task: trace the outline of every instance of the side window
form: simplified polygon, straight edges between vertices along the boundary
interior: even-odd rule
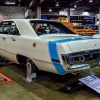
[[[6,22],[2,22],[0,26],[0,34],[7,34],[5,33],[8,29],[8,23]]]
[[[9,29],[9,33],[7,34],[12,35],[20,35],[17,27],[15,23],[16,22],[12,22]]]
[[[2,34],[15,35],[19,35],[19,32],[17,27],[15,23],[15,22],[10,21],[12,22],[8,21],[10,22],[5,21],[1,23],[0,32]]]

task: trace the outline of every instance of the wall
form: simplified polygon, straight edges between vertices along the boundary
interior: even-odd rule
[[[70,10],[70,16],[77,15],[82,15],[82,11],[76,10],[78,11],[74,10]],[[59,11],[59,14],[64,15],[68,16],[66,15],[68,15],[68,11],[67,10],[65,11]]]
[[[82,11],[80,10],[71,10],[70,12],[70,16],[78,15],[82,15]]]
[[[96,14],[96,19],[100,19],[100,14]]]
[[[80,15],[87,16],[97,16],[93,13],[85,12],[81,10],[70,10],[70,16],[82,16]],[[68,11],[67,10],[65,11],[59,11],[59,14],[64,15],[68,16],[66,15],[68,15]]]
[[[57,15],[57,13],[52,11],[53,12],[48,12],[50,11],[46,12],[44,11],[40,13],[43,15]]]
[[[10,19],[11,18],[16,19],[25,18],[25,14],[26,8],[22,7],[10,7],[4,6],[0,6],[0,21],[6,19]]]

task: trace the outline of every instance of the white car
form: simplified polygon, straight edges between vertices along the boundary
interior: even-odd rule
[[[77,35],[64,25],[58,22],[45,20],[31,19],[11,19],[9,20],[4,20],[1,22],[0,33],[0,55],[3,57],[7,58],[16,63],[22,64],[26,64],[27,68],[29,66],[31,66],[33,71],[35,71],[38,69],[54,73],[62,75],[75,71],[79,71],[82,70],[87,69],[98,66],[100,58],[100,39],[97,39],[89,37],[85,37]]]

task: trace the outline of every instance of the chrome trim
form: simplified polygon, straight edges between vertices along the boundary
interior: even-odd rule
[[[78,63],[87,62],[95,60],[97,61],[100,60],[100,50],[96,50],[92,51],[87,51],[83,52],[75,53],[64,55],[65,54],[61,55],[63,60],[69,64],[70,65],[77,64]]]
[[[100,50],[95,50],[91,51],[88,51],[80,52],[69,54],[65,55],[67,54],[63,54],[61,55],[63,64],[69,71],[71,67],[72,66],[77,65],[75,66],[80,65],[80,69],[81,67],[81,65],[84,64],[88,64],[91,68],[95,67],[99,65],[100,57]],[[73,58],[77,57],[76,58],[76,59]],[[77,67],[76,69],[78,69]]]

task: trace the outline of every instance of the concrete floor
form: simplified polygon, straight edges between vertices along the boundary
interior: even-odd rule
[[[70,75],[70,74],[63,76],[61,76],[45,72],[40,71],[38,72],[39,80],[35,82],[31,83],[29,83],[23,80],[22,78],[25,77],[25,70],[23,68],[19,68],[22,66],[16,65],[10,65],[8,66],[0,66],[0,72],[4,73],[5,74],[14,80],[14,82],[9,83],[1,85],[0,86],[0,100],[100,100],[100,96],[93,91],[87,88],[85,89],[79,90],[81,91],[76,91],[72,93],[65,93],[58,91],[58,89],[64,86],[66,85],[64,84],[68,84],[72,82],[77,80],[78,77]],[[81,71],[79,77],[85,76],[90,74],[91,73],[96,74],[100,74],[100,67],[96,67],[96,68],[91,70]]]

